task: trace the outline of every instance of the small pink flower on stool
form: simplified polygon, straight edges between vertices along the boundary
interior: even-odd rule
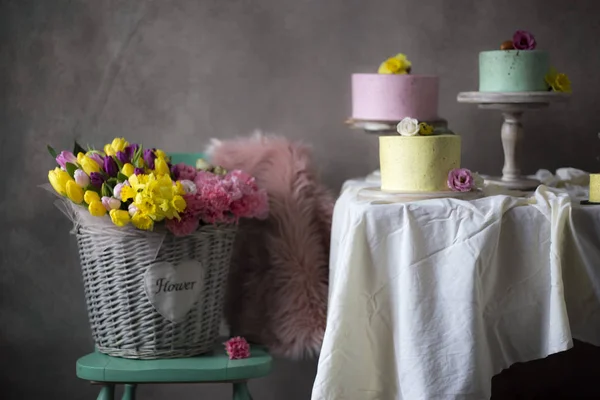
[[[224,343],[226,351],[228,355],[230,360],[249,358],[250,356],[250,347],[247,341],[243,337],[234,337],[230,339]]]
[[[465,168],[457,168],[459,169],[454,169],[449,172],[448,177],[447,183],[449,188],[453,191],[463,192],[467,192],[472,190],[474,186],[474,180],[471,171]]]

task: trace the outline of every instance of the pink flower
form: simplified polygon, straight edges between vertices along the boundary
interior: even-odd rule
[[[76,164],[77,162],[77,158],[71,152],[67,151],[62,151],[61,153],[57,155],[56,160],[56,161],[60,166],[63,170],[66,170],[66,163]]]
[[[457,168],[459,169],[454,169],[449,172],[448,177],[447,183],[449,188],[453,191],[466,192],[470,191],[474,185],[474,180],[470,170],[463,168]]]
[[[181,220],[173,219],[166,219],[166,228],[176,236],[186,236],[191,234],[197,230],[199,225],[199,219],[190,213],[186,211],[181,216]]]
[[[268,203],[268,197],[266,191],[262,190],[258,190],[245,196],[231,204],[231,212],[238,218],[252,218],[265,219],[268,215],[269,210]]]
[[[174,173],[175,177],[179,180],[186,180],[193,181],[196,177],[196,170],[194,167],[187,165],[183,163],[180,163],[174,166]]]
[[[224,343],[226,351],[228,355],[230,360],[239,359],[244,359],[250,357],[250,347],[247,341],[242,337],[237,336],[230,339]]]
[[[529,32],[522,30],[517,30],[513,36],[513,45],[515,49],[522,50],[534,50],[536,47],[536,41],[534,36]]]

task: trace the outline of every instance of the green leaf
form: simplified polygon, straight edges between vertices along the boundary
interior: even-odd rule
[[[74,148],[73,153],[76,157],[80,152],[85,154],[86,152],[86,150],[81,146],[79,144],[76,140],[74,143]]]
[[[120,171],[123,167],[123,163],[116,157],[112,157],[115,161],[118,166],[118,167]]]
[[[117,178],[113,178],[115,177],[108,179],[107,182],[110,186],[110,187],[114,187],[114,185],[116,185],[118,183]]]
[[[48,145],[47,147],[48,151],[52,157],[56,159],[57,155],[56,151],[50,146]]]
[[[119,172],[117,176],[117,178],[119,182],[123,182],[128,180],[128,177],[121,172]]]
[[[67,162],[65,166],[66,170],[71,177],[72,178],[74,178],[74,174],[78,167],[77,165]]]
[[[112,189],[107,183],[103,183],[102,187],[101,192],[102,197],[112,197],[113,190]]]
[[[135,152],[133,157],[132,164],[135,166],[137,166],[138,161],[140,158],[142,154],[143,150],[142,151],[142,146],[140,145]]]

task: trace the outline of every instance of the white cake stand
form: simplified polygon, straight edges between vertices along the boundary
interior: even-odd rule
[[[521,144],[524,134],[521,119],[525,111],[548,107],[552,103],[566,102],[569,98],[570,94],[555,92],[514,92],[510,93],[498,92],[463,92],[458,94],[457,101],[461,103],[469,103],[478,104],[481,109],[501,110],[504,120],[501,130],[501,137],[504,155],[504,164],[501,177],[482,176],[486,182],[510,189],[521,190],[533,190],[541,183],[537,180],[528,178],[522,175],[520,167],[521,153]]]

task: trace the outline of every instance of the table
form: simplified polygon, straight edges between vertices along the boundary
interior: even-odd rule
[[[230,360],[223,349],[201,356],[185,358],[149,360],[137,360],[113,357],[97,352],[86,355],[78,360],[76,366],[77,376],[82,379],[103,385],[97,400],[112,400],[114,396],[114,388],[116,384],[125,384],[123,400],[135,400],[136,385],[143,383],[231,383],[233,387],[233,400],[252,400],[245,382],[251,379],[267,376],[270,372],[272,367],[272,358],[262,347],[252,346],[250,359]]]
[[[541,358],[570,348],[574,338],[600,346],[600,206],[581,206],[564,190],[540,186],[530,199],[498,195],[471,201],[436,199],[410,203],[386,204],[358,200],[357,191],[370,183],[355,181],[347,183],[335,206],[332,230],[327,326],[312,395],[313,400],[350,400],[490,399],[492,377],[511,364]]]

